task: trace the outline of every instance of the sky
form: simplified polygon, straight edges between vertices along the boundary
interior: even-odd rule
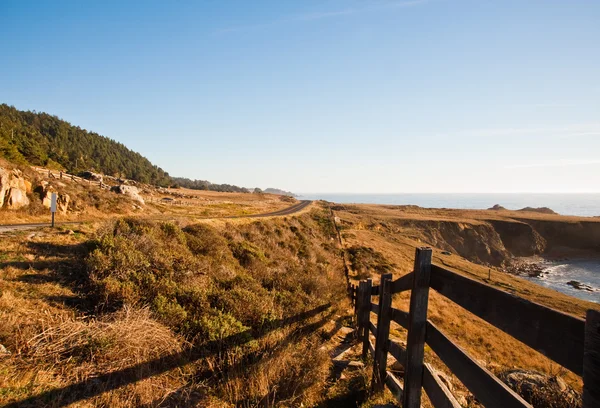
[[[81,127],[118,140],[174,175],[252,187],[277,187],[297,192],[395,193],[400,192],[600,192],[600,0],[394,0],[198,1],[50,1],[4,0],[0,2],[0,101],[24,110],[46,111]]]

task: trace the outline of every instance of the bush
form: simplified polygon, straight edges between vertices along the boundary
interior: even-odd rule
[[[384,255],[374,249],[362,246],[354,246],[347,249],[348,257],[351,264],[351,268],[358,274],[357,279],[366,279],[371,277],[371,271],[374,271],[380,274],[390,272],[395,265],[387,260]]]
[[[346,296],[343,269],[337,247],[325,244],[331,240],[317,221],[308,214],[299,218],[266,220],[250,223],[226,225],[220,230],[205,224],[192,225],[182,229],[176,225],[125,218],[111,223],[100,230],[95,238],[95,248],[87,260],[89,276],[95,292],[100,294],[98,307],[112,309],[133,304],[149,308],[156,319],[182,335],[210,357],[206,364],[216,375],[211,381],[218,382],[208,398],[216,398],[226,404],[254,404],[267,397],[275,405],[284,399],[294,406],[299,401],[313,402],[320,382],[325,380],[328,372],[327,359],[315,344],[320,338],[312,328],[313,340],[304,343],[305,334],[292,338],[288,335],[311,320],[292,323],[290,318]]]

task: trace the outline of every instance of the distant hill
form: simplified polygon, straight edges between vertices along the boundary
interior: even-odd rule
[[[171,179],[167,173],[140,154],[129,149],[124,145],[104,136],[80,128],[49,114],[33,111],[21,111],[6,104],[0,104],[0,156],[16,163],[44,166],[54,169],[64,169],[74,173],[86,170],[92,170],[114,176],[123,177],[145,183],[166,186],[171,183]]]
[[[175,186],[198,190],[206,190],[222,192],[236,192],[249,193],[250,191],[246,188],[228,184],[215,184],[205,180],[192,180],[188,178],[176,177],[172,177],[173,184]]]
[[[293,197],[297,197],[296,196],[294,193],[279,189],[275,188],[268,188],[263,191],[266,193],[273,194],[284,195]]]

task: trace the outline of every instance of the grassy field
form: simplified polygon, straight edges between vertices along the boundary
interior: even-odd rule
[[[1,235],[0,260],[0,342],[9,353],[0,354],[0,405],[27,400],[34,406],[112,406],[141,407],[196,405],[209,407],[368,406],[391,399],[387,396],[364,400],[371,379],[368,367],[333,379],[330,353],[336,346],[336,333],[351,323],[339,247],[328,204],[318,203],[296,215],[266,219],[203,219],[182,205],[180,215],[173,208],[153,214],[89,223],[76,227],[17,232]],[[516,251],[546,254],[584,253],[592,256],[597,220],[541,215],[535,213],[437,210],[373,205],[333,206],[354,279],[373,277],[377,283],[380,273],[391,272],[396,278],[411,271],[415,247],[433,245],[435,263],[520,296],[578,316],[599,305],[572,298],[503,272],[500,261]],[[581,379],[437,294],[431,292],[429,318],[487,368],[496,373],[516,367],[560,376],[575,388],[581,388]],[[266,212],[291,205],[275,196],[200,192],[193,192],[217,213],[230,215],[244,208]],[[426,349],[426,360],[445,373],[464,406],[478,406],[430,349]],[[409,293],[394,296],[394,306],[407,311]],[[392,335],[402,343],[406,333],[399,327],[392,327]],[[215,202],[218,197],[228,197],[226,202]],[[356,357],[357,346],[348,355]],[[572,246],[565,246],[564,234]]]
[[[548,223],[553,227],[544,229],[544,252],[585,255],[596,257],[600,254],[592,249],[580,250],[589,237],[580,236],[580,229],[587,227],[600,234],[600,223],[595,219],[517,212],[447,210],[431,210],[413,207],[365,205],[333,206],[338,219],[354,279],[373,278],[375,284],[379,282],[380,272],[392,272],[395,279],[412,271],[416,247],[433,246],[433,263],[527,299],[579,317],[584,317],[586,310],[592,308],[600,310],[600,305],[577,299],[537,285],[529,281],[503,272],[501,266],[481,265],[482,255],[466,237],[470,236],[485,246],[483,252],[488,255],[496,253],[510,258],[511,254],[503,244],[509,241],[504,231],[495,230],[493,222],[500,221],[511,224],[520,224],[531,221]],[[433,291],[431,291],[428,317],[452,339],[492,372],[499,373],[508,369],[519,368],[560,376],[576,389],[581,389],[581,379],[550,360]],[[450,372],[433,352],[426,347],[426,360],[448,375],[457,394],[463,396],[463,401],[468,401],[468,395],[464,387]],[[554,242],[554,231],[568,232],[578,225],[571,237],[572,247],[565,247],[563,242]],[[411,292],[394,295],[393,306],[407,311]],[[391,334],[404,343],[406,336],[405,330],[393,322]],[[486,260],[494,260],[491,255]],[[450,255],[442,253],[449,250]]]
[[[323,400],[323,388],[329,377],[329,357],[323,346],[338,328],[338,306],[344,299],[345,285],[339,251],[332,240],[332,225],[324,210],[314,209],[293,217],[253,220],[209,221],[185,226],[133,218],[84,225],[73,231],[61,228],[12,233],[2,236],[0,255],[0,342],[10,354],[1,354],[0,405],[22,400],[33,406],[55,406],[71,403],[75,406],[282,406],[315,405]]]

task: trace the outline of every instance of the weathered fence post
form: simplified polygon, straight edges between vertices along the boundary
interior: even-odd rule
[[[371,301],[372,283],[372,279],[367,279],[364,284],[361,313],[361,317],[363,328],[363,336],[362,338],[363,342],[362,357],[364,361],[367,357],[369,352],[369,333]]]
[[[391,316],[391,286],[392,274],[385,274],[381,276],[379,300],[379,309],[374,359],[372,387],[372,391],[377,393],[383,391],[385,383],[387,364],[388,345]]]
[[[405,367],[405,371],[403,397],[403,408],[417,408],[421,406],[420,402],[422,389],[423,371],[424,344],[426,335],[427,315],[432,252],[431,248],[417,248],[415,253],[414,276],[412,291],[410,301],[408,334],[407,335],[407,357]]]
[[[354,308],[354,313],[356,321],[357,330],[356,334],[358,339],[362,339],[363,330],[364,326],[362,316],[363,316],[362,311],[364,307],[364,292],[365,282],[360,280],[356,294],[356,302]]]
[[[587,408],[600,407],[600,312],[593,310],[588,310],[586,315],[584,349],[583,374],[583,408]]]

